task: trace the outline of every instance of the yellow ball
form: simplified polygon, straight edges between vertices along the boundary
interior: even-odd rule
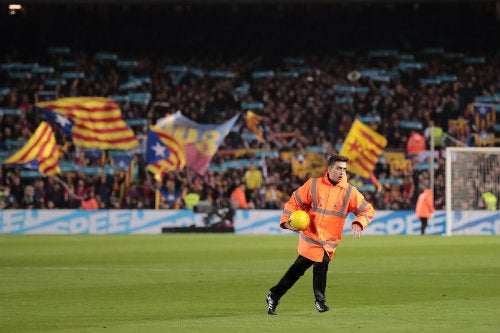
[[[303,230],[308,227],[308,226],[310,222],[310,218],[308,214],[304,211],[302,210],[298,210],[293,212],[290,216],[290,226],[291,226],[297,230]]]

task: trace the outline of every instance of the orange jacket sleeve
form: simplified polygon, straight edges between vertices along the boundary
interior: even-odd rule
[[[355,218],[352,223],[357,223],[361,225],[364,230],[372,220],[375,214],[375,211],[373,205],[369,203],[359,191],[353,186],[349,203],[349,211],[355,214]]]
[[[290,215],[293,212],[297,210],[303,210],[309,212],[312,202],[312,194],[311,189],[312,179],[310,179],[303,184],[303,185],[293,192],[289,200],[285,203],[283,211],[280,220],[280,228],[286,229],[283,224],[289,221]]]

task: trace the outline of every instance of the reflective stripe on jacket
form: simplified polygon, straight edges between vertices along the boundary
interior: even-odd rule
[[[373,218],[375,212],[373,207],[355,187],[347,183],[346,179],[334,186],[328,179],[327,173],[321,178],[311,178],[294,192],[285,205],[279,225],[284,229],[284,223],[288,221],[291,213],[299,209],[308,212],[311,222],[309,226],[300,233],[298,249],[299,254],[316,262],[322,262],[325,250],[332,260],[336,248],[342,237],[345,221],[349,213],[355,213],[355,218],[352,223],[359,223],[364,229]]]

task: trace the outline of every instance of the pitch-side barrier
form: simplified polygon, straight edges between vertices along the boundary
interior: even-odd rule
[[[291,235],[293,232],[279,228],[278,222],[282,211],[274,210],[237,210],[232,223],[228,221],[215,220],[208,220],[206,214],[198,213],[188,210],[63,210],[0,210],[0,234],[158,234],[172,232],[225,232],[239,234]],[[393,211],[383,210],[377,212],[376,217],[365,231],[365,235],[420,235],[420,221],[415,215],[414,211]],[[500,235],[500,213],[496,211],[474,211],[468,213],[462,220],[460,213],[456,213],[453,229],[453,235]],[[436,211],[430,220],[425,234],[434,235],[445,235],[445,224],[446,216],[445,211]],[[344,232],[348,233],[353,216],[348,216]]]

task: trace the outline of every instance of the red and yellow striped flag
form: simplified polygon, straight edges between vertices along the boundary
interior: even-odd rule
[[[344,155],[350,159],[350,163],[348,165],[348,170],[365,178],[369,178],[378,160],[382,154],[387,144],[387,139],[369,127],[358,120],[355,120],[341,148],[340,155]]]
[[[5,164],[14,164],[29,163],[35,161],[38,163],[38,168],[39,172],[48,175],[53,175],[61,173],[59,165],[60,152],[58,148],[54,134],[50,125],[46,122],[42,122],[28,141],[24,147],[4,161]]]
[[[102,97],[74,97],[70,98],[63,98],[52,101],[37,103],[36,106],[45,110],[56,113],[63,116],[74,123],[71,129],[73,143],[77,146],[88,148],[126,150],[138,147],[139,143],[134,133],[125,122],[122,117],[121,110],[114,100]]]

